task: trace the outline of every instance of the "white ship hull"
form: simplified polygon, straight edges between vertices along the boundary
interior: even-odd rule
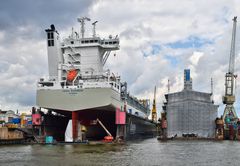
[[[99,108],[103,107],[110,106],[117,108],[119,108],[123,107],[123,102],[121,102],[120,98],[120,94],[114,90],[110,88],[93,88],[91,89],[55,89],[57,90],[51,89],[41,89],[37,90],[37,105],[40,107],[48,109],[60,110],[67,111],[78,111],[82,110]]]
[[[124,102],[120,98],[120,94],[114,90],[110,88],[90,88],[86,89],[54,89],[37,89],[37,104],[41,107],[61,114],[66,116],[67,118],[71,119],[71,113],[74,111],[78,112],[78,120],[85,125],[88,129],[86,136],[89,140],[98,140],[102,138],[106,135],[105,131],[98,125],[91,125],[90,122],[99,119],[101,120],[109,131],[115,138],[118,134],[119,136],[115,119],[116,117],[116,109],[118,108],[124,110]],[[156,133],[155,123],[152,122],[146,119],[146,117],[141,116],[141,110],[137,109],[133,106],[127,104],[126,107],[127,110],[132,109],[132,114],[127,111],[126,118],[126,128],[125,139],[131,139],[137,137],[143,137],[154,136]],[[56,129],[52,129],[48,126],[51,134],[54,133],[55,138],[58,138],[59,133]],[[51,123],[52,126],[59,125],[60,121],[56,121],[55,125],[53,119]],[[138,114],[135,113],[138,112]]]

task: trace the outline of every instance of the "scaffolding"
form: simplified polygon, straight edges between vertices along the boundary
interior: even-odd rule
[[[167,102],[165,103],[167,115],[167,124],[168,122],[167,135],[169,137],[182,137],[183,135],[190,134],[194,135],[198,137],[207,138],[213,138],[215,135],[215,121],[217,114],[218,106],[213,104],[211,97],[212,93],[206,93],[189,90],[185,90],[175,93],[167,94],[165,95]]]

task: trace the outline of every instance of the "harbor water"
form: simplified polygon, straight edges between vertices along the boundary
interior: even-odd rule
[[[161,142],[156,140],[156,138],[129,142],[123,145],[115,145],[111,144],[99,145],[5,145],[0,147],[0,165],[3,166],[13,165],[20,166],[36,166],[40,165],[63,166],[71,165],[75,166],[80,165],[116,165],[114,166],[122,165],[141,165],[146,166],[150,165],[173,166],[199,165],[200,166],[207,165],[216,166],[223,165],[236,166],[240,164],[240,143],[232,141],[221,141],[217,142],[213,141],[198,141],[194,140],[190,141],[175,141]]]

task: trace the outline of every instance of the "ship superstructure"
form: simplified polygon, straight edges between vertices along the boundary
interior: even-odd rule
[[[96,119],[100,119],[109,131],[115,137],[121,136],[128,137],[129,133],[133,135],[137,134],[150,133],[152,128],[155,124],[146,119],[150,113],[149,104],[148,100],[139,100],[127,93],[127,82],[121,82],[120,77],[110,72],[110,70],[105,70],[104,66],[107,60],[110,55],[111,51],[119,50],[119,40],[118,36],[110,36],[106,39],[102,39],[96,35],[96,20],[93,24],[93,33],[92,37],[85,37],[85,22],[91,19],[85,17],[77,19],[80,23],[81,27],[80,33],[76,32],[73,29],[69,36],[61,41],[59,35],[53,24],[50,29],[46,29],[47,38],[49,78],[41,78],[38,83],[37,96],[37,106],[50,110],[68,117],[72,120],[72,133],[73,141],[77,140],[78,124],[88,126],[88,131],[87,135],[90,137],[99,138],[103,136],[104,131],[95,126],[96,127],[89,125]],[[150,126],[150,130],[148,130],[148,126]]]

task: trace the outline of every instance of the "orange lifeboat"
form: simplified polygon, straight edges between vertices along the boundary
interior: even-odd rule
[[[75,79],[78,73],[79,72],[75,69],[72,69],[68,71],[67,76],[67,80],[71,82]]]

